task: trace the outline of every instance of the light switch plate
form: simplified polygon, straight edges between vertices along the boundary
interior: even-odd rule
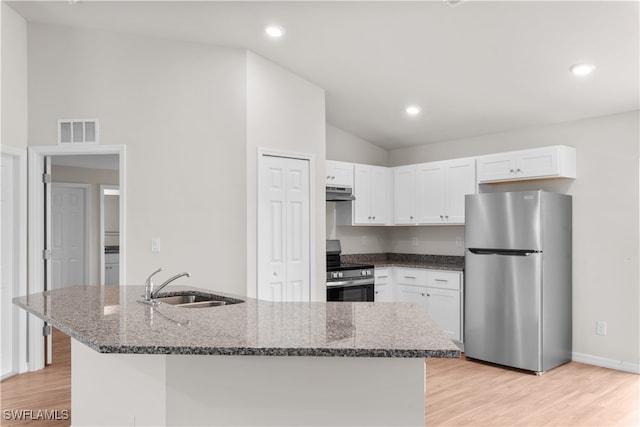
[[[152,238],[151,241],[151,252],[160,252],[160,238]]]

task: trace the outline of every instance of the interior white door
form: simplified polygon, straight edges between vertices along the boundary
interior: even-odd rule
[[[73,184],[53,183],[51,195],[51,255],[52,265],[51,288],[55,289],[70,286],[88,284],[88,250],[87,239],[88,187],[83,184]]]
[[[258,298],[273,301],[310,301],[310,193],[309,160],[264,155],[260,157],[258,199],[259,206],[258,231]]]

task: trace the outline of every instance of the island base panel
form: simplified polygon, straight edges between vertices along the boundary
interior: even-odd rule
[[[79,425],[317,425],[403,425],[424,425],[425,364],[422,358],[375,358],[262,356],[216,356],[129,354],[101,354],[72,339],[72,425]]]

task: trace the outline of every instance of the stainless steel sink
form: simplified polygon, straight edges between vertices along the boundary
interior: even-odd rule
[[[207,294],[190,292],[178,293],[174,292],[167,295],[161,295],[155,298],[155,301],[186,308],[195,308],[214,307],[240,303],[244,301],[213,294]]]

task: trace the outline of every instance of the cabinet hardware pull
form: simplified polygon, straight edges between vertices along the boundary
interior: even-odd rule
[[[374,221],[376,217],[374,216],[372,218]]]
[[[388,276],[377,276],[377,278],[381,279],[386,278],[388,278]]]
[[[519,167],[516,171],[517,173],[521,172],[521,170]]]
[[[413,216],[410,216],[410,220],[413,220]]]
[[[430,294],[425,295],[428,297],[430,297]],[[424,295],[424,294],[423,293],[423,295]]]
[[[441,279],[435,278],[434,280],[437,282],[448,282],[448,280],[446,279]]]
[[[405,276],[403,277],[407,279],[411,279],[415,280],[417,278],[413,276]]]
[[[421,293],[422,296],[425,296],[425,293]],[[427,296],[428,296],[428,295],[427,294]]]
[[[514,169],[510,169],[510,173],[514,173]]]
[[[375,291],[375,294],[379,294],[379,291]]]

